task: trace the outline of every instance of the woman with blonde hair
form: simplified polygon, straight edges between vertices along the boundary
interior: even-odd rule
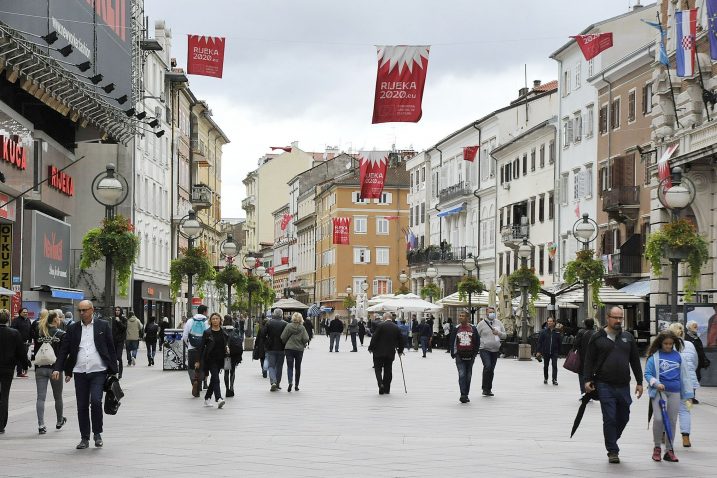
[[[36,409],[38,421],[38,434],[45,434],[47,430],[44,421],[45,404],[48,382],[51,386],[55,405],[56,417],[56,429],[61,429],[67,420],[63,415],[63,402],[62,395],[64,379],[50,380],[53,370],[54,363],[47,363],[48,359],[45,354],[39,353],[42,346],[48,344],[56,358],[60,353],[60,347],[65,333],[60,326],[61,322],[57,310],[48,311],[44,309],[39,314],[36,336],[34,337],[35,375],[37,392]]]
[[[299,384],[301,372],[301,366],[304,350],[309,341],[309,336],[303,324],[303,317],[300,313],[296,312],[292,314],[291,323],[286,326],[282,332],[281,339],[285,346],[285,354],[287,366],[287,372],[289,385],[287,391],[291,393],[293,385],[294,371],[296,372],[296,383],[295,390],[299,392]]]
[[[685,363],[689,379],[691,383],[693,392],[700,386],[696,373],[697,367],[699,361],[698,354],[693,344],[685,339],[685,332],[682,324],[677,322],[671,324],[669,328],[678,338],[683,346],[680,352],[683,363]],[[678,414],[680,429],[683,443],[683,447],[691,447],[690,435],[691,429],[691,406],[688,408],[686,401],[680,401],[680,406]]]

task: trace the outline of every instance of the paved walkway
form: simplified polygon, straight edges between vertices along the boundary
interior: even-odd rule
[[[444,351],[436,350],[425,359],[412,350],[403,360],[409,394],[403,393],[399,363],[395,362],[392,395],[377,396],[370,356],[363,347],[359,353],[349,353],[350,344],[342,341],[340,354],[328,353],[328,338],[317,337],[305,355],[301,391],[287,394],[285,377],[282,391],[272,393],[250,356],[237,369],[237,393],[222,410],[203,408],[201,399],[192,398],[186,372],[169,372],[147,367],[144,356],[135,368],[125,368],[123,385],[127,395],[117,416],[105,418],[104,449],[74,450],[79,439],[72,381],[65,389],[67,425],[61,432],[50,426],[47,435],[39,436],[36,429],[34,379],[15,379],[12,386],[10,419],[5,435],[0,436],[0,475],[4,477],[191,476],[369,476],[384,477],[467,476],[522,477],[585,476],[712,477],[717,469],[717,389],[702,389],[697,393],[702,403],[693,408],[693,449],[676,448],[680,464],[651,462],[651,431],[647,431],[647,397],[633,403],[631,421],[620,442],[622,465],[608,465],[603,445],[599,404],[591,404],[574,439],[568,437],[578,403],[577,376],[560,368],[559,386],[542,385],[542,365],[502,358],[497,365],[493,399],[480,397],[480,364],[475,365],[472,403],[460,405],[455,366]],[[45,413],[49,423],[53,424],[54,411],[50,400]]]

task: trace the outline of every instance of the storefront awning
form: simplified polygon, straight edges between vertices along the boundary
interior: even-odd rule
[[[57,298],[75,300],[84,300],[84,291],[75,289],[60,288],[50,287],[49,290],[50,293],[53,298]]]
[[[459,213],[465,210],[466,206],[465,202],[461,205],[442,211],[437,214],[438,217],[444,217]]]
[[[650,279],[645,279],[643,280],[639,280],[619,289],[619,291],[625,293],[634,295],[640,297],[647,297],[650,293]]]

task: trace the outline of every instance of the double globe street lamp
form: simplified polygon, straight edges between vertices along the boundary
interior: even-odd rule
[[[426,277],[429,279],[429,284],[433,284],[438,275],[438,272],[436,268],[433,263],[434,262],[430,262],[428,267],[425,272]],[[431,293],[429,294],[429,298],[430,302],[433,302],[433,299],[432,288],[430,288]]]
[[[589,218],[589,214],[585,213],[575,222],[572,229],[573,235],[582,245],[582,250],[585,251],[589,250],[589,245],[597,238],[598,230],[597,224],[593,219]],[[588,306],[588,285],[587,281],[583,281],[583,302],[581,306],[582,313],[580,318],[580,325],[582,326],[589,313]]]
[[[190,209],[187,215],[181,218],[179,224],[179,234],[188,241],[188,246],[187,251],[193,250],[194,246],[194,242],[201,234],[203,230],[203,223],[196,215],[194,210]],[[189,272],[187,275],[188,292],[187,292],[189,316],[193,316],[193,273]]]
[[[221,251],[225,258],[228,267],[232,267],[234,259],[238,253],[238,248],[236,243],[235,243],[231,234],[228,234],[226,239],[221,243]],[[228,290],[227,295],[227,306],[228,314],[232,316],[232,311],[231,292],[232,284],[227,285]]]
[[[474,258],[472,253],[468,253],[462,264],[463,269],[468,273],[468,277],[472,278],[473,271],[477,270],[477,258]],[[468,297],[468,302],[471,320],[471,324],[474,324],[475,322],[474,318],[475,310],[472,305],[472,294],[469,290]]]

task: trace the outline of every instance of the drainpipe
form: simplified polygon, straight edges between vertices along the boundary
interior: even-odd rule
[[[605,79],[605,75],[603,72],[602,76],[602,80],[608,85],[608,118],[606,118],[608,123],[607,128],[607,181],[610,186],[610,189],[612,189],[611,173],[611,132],[610,115],[612,112],[612,86],[611,82]]]
[[[554,236],[558,242],[556,243],[562,247],[561,232],[561,199],[565,192],[555,186],[562,186],[562,169],[561,165],[562,161],[562,150],[561,146],[562,142],[562,100],[562,88],[559,88],[558,93],[560,95],[558,99],[558,124],[555,145],[556,160],[554,165],[554,192],[557,188],[561,194],[557,198],[554,193]],[[561,277],[562,263],[561,259],[563,252],[560,248],[557,253],[558,260],[554,262],[558,265],[553,270],[553,280],[556,284]],[[559,67],[558,84],[562,85],[561,80],[563,76],[563,64],[561,60],[557,59]],[[555,203],[557,201],[557,208]]]
[[[481,244],[480,240],[481,236],[481,198],[478,193],[480,189],[481,175],[480,166],[481,152],[482,132],[480,128],[473,122],[473,127],[478,131],[479,139],[478,144],[478,148],[477,183],[476,188],[473,192],[473,194],[478,200],[478,217],[477,226],[476,249],[476,254],[473,256],[480,259],[481,251]]]
[[[439,245],[441,244],[442,240],[442,217],[438,216],[439,224]],[[443,157],[442,151],[436,146],[434,146],[434,150],[435,148],[439,153],[439,167],[442,167],[442,155]],[[439,196],[440,198],[440,191],[441,190],[437,189]],[[440,211],[437,207],[436,210]],[[439,187],[440,185],[440,180],[439,182]],[[440,200],[439,198],[439,202],[440,204]]]

